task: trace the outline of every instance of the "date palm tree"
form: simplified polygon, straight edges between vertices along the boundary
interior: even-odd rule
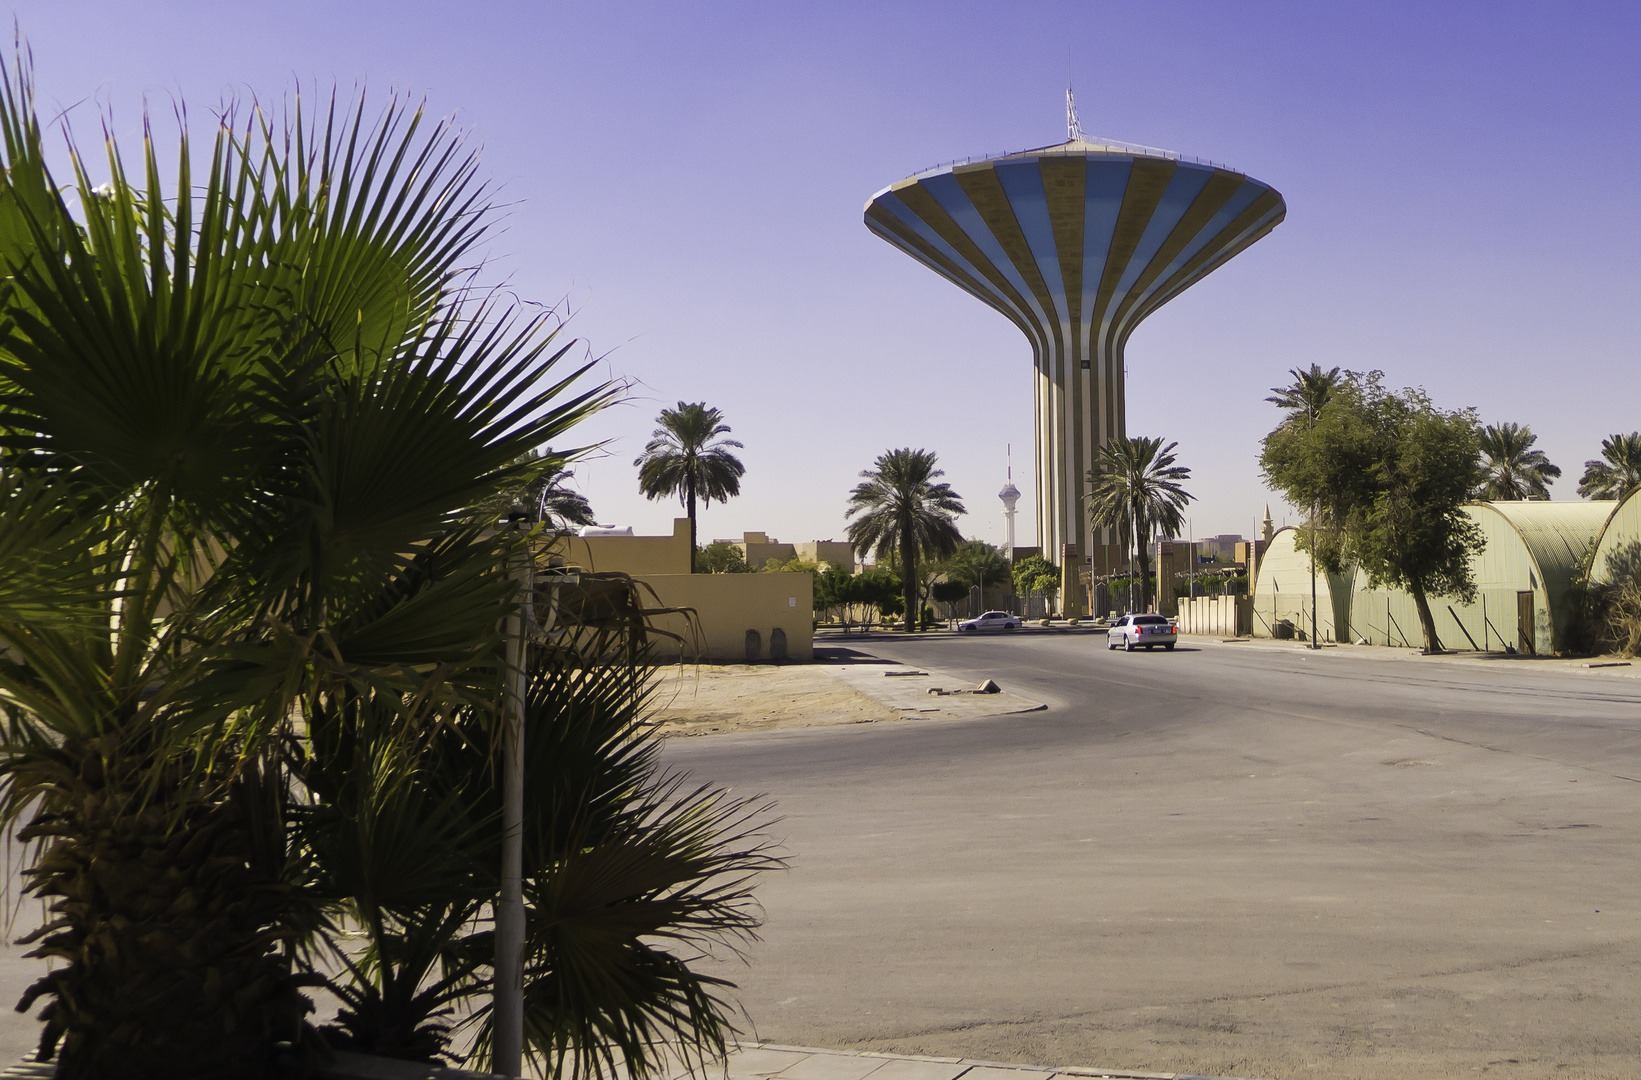
[[[1177,534],[1184,525],[1183,509],[1193,498],[1182,486],[1191,477],[1189,468],[1176,464],[1175,450],[1177,442],[1164,445],[1160,437],[1120,437],[1100,448],[1088,476],[1087,512],[1093,527],[1115,529],[1124,545],[1134,552],[1142,580],[1138,608],[1150,605],[1146,584],[1148,557],[1144,549],[1146,539],[1159,530],[1169,536]]]
[[[944,472],[936,467],[936,455],[931,451],[903,448],[885,452],[877,458],[872,469],[861,471],[862,482],[852,490],[847,517],[855,518],[847,527],[848,538],[858,552],[875,551],[878,558],[899,562],[904,604],[904,630],[911,633],[917,621],[917,565],[920,559],[942,559],[954,554],[963,540],[954,519],[966,509],[948,483],[935,482]]]
[[[650,442],[633,464],[639,468],[639,490],[652,501],[677,495],[686,509],[690,531],[691,573],[695,572],[697,537],[697,499],[707,506],[714,500],[721,502],[738,495],[744,466],[728,449],[743,447],[739,441],[718,438],[732,431],[723,421],[722,412],[703,403],[679,402],[675,409],[662,409]]]
[[[1314,362],[1309,369],[1289,369],[1293,380],[1287,387],[1272,388],[1272,396],[1264,399],[1288,413],[1283,424],[1314,426],[1322,411],[1344,382],[1339,366],[1325,371]],[[1313,503],[1307,521],[1309,535],[1311,583],[1311,648],[1321,648],[1321,643],[1317,639],[1317,571],[1316,546],[1320,512],[1319,506]]]
[[[203,171],[183,138],[170,192],[151,139],[133,176],[112,144],[102,185],[75,155],[67,187],[48,170],[25,61],[0,76],[0,556],[0,828],[31,843],[25,888],[51,905],[32,955],[54,961],[20,1004],[45,1003],[40,1051],[65,1077],[280,1076],[304,1050],[316,955],[354,958],[339,1024],[382,1051],[428,1061],[441,1051],[439,1026],[401,1022],[483,993],[492,980],[486,928],[459,919],[493,900],[497,858],[437,863],[436,852],[494,852],[499,623],[516,591],[501,569],[520,540],[471,524],[471,509],[530,475],[518,461],[612,399],[614,386],[584,386],[553,321],[472,286],[463,273],[493,217],[459,133],[395,102],[373,119],[363,107],[294,108],[285,123],[224,117]],[[727,1022],[720,980],[694,974],[664,946],[745,932],[744,883],[758,858],[722,847],[744,832],[739,805],[668,781],[620,721],[640,699],[565,683],[591,662],[531,671],[533,714],[616,717],[571,733],[586,756],[627,763],[599,809],[590,787],[537,773],[535,847],[525,1026],[550,1072],[619,1058],[633,1076],[653,1072],[659,1043],[720,1047]],[[361,960],[341,938],[355,929],[371,946]],[[605,667],[601,686],[631,686]]]
[[[1576,491],[1580,497],[1592,499],[1618,499],[1641,484],[1641,431],[1627,434],[1614,434],[1603,440],[1601,459],[1588,460]]]
[[[1507,422],[1483,427],[1477,435],[1483,456],[1482,473],[1475,494],[1476,499],[1503,501],[1523,500],[1530,497],[1548,499],[1548,483],[1561,475],[1562,470],[1550,462],[1543,451],[1532,449],[1537,437],[1531,431],[1530,427]]]

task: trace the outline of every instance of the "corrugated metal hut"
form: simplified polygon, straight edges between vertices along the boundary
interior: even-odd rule
[[[1464,509],[1481,528],[1487,544],[1474,566],[1478,595],[1474,604],[1462,604],[1443,598],[1429,598],[1438,635],[1446,647],[1497,650],[1508,646],[1524,653],[1567,651],[1574,617],[1575,591],[1581,560],[1596,542],[1616,505],[1613,501],[1569,502],[1522,501],[1478,503]],[[1424,644],[1412,596],[1401,590],[1368,589],[1365,576],[1358,571],[1353,582],[1348,625],[1355,640],[1420,648]]]
[[[1620,501],[1607,520],[1596,544],[1589,568],[1589,579],[1592,584],[1609,583],[1641,570],[1641,489],[1637,489]]]
[[[1259,563],[1253,593],[1253,636],[1272,638],[1277,624],[1285,619],[1308,638],[1311,630],[1312,577],[1310,555],[1295,548],[1299,533],[1295,527],[1287,526],[1275,532]],[[1338,628],[1343,626],[1348,640],[1350,581],[1348,574],[1331,576],[1319,569],[1316,577],[1317,635],[1321,641],[1339,641]]]

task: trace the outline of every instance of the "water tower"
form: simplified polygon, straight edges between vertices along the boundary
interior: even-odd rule
[[[1162,150],[1083,136],[1068,90],[1068,141],[1052,146],[942,165],[914,175],[875,194],[865,208],[865,222],[873,232],[1000,312],[1024,331],[1034,351],[1038,543],[1051,560],[1091,553],[1093,544],[1114,538],[1093,535],[1082,501],[1096,448],[1125,433],[1124,345],[1141,320],[1273,229],[1285,216],[1285,203],[1275,188],[1229,168]]]

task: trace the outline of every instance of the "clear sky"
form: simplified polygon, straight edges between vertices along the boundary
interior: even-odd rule
[[[482,142],[484,166],[511,205],[494,263],[523,297],[573,308],[572,329],[634,393],[586,428],[605,453],[577,470],[600,520],[665,533],[678,505],[643,501],[633,465],[661,406],[702,399],[724,410],[748,466],[741,498],[703,513],[703,539],[761,529],[786,541],[842,537],[848,489],[879,452],[898,445],[933,449],[969,508],[964,533],[999,543],[1005,448],[1011,442],[1022,501],[1018,543],[1032,543],[1031,356],[1025,338],[1002,317],[867,232],[861,208],[874,191],[935,162],[1063,140],[1063,91],[1070,78],[1087,132],[1222,161],[1278,187],[1289,205],[1284,225],[1152,316],[1129,340],[1128,431],[1174,439],[1193,476],[1195,534],[1250,532],[1268,499],[1279,522],[1294,516],[1261,486],[1256,443],[1277,417],[1263,399],[1297,365],[1383,368],[1391,385],[1424,385],[1440,405],[1529,424],[1565,475],[1552,492],[1567,499],[1604,434],[1641,428],[1637,287],[1641,272],[1641,7],[1626,3],[751,3],[225,2],[20,0],[11,9],[35,56],[42,107],[68,112],[83,141],[94,141],[106,109],[123,137],[135,133],[144,96],[165,123],[179,93],[197,119],[230,94],[276,98],[297,82],[425,95],[434,113],[453,114]]]

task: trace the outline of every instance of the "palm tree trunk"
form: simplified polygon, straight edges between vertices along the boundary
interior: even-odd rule
[[[249,778],[232,796],[203,793],[183,763],[158,763],[117,735],[98,742],[72,740],[62,750],[72,770],[61,785],[67,806],[43,809],[19,835],[26,840],[50,839],[45,855],[30,872],[29,891],[51,902],[52,920],[23,941],[39,943],[29,956],[55,958],[59,965],[28,989],[18,1007],[25,1012],[40,996],[52,999],[43,1014],[42,1058],[58,1057],[63,1078],[233,1076],[251,1079],[276,1076],[275,1043],[298,1040],[309,1005],[282,946],[282,923],[290,913],[290,891],[259,858],[255,804],[269,797]]]
[[[693,574],[697,572],[696,567],[697,549],[696,494],[693,480],[686,486],[686,505],[689,522],[690,563],[689,573]]]
[[[917,583],[915,577],[916,555],[912,530],[909,523],[901,529],[900,541],[903,583],[903,599],[905,606],[904,630],[908,633],[913,632],[915,617],[914,608],[917,598]]]

